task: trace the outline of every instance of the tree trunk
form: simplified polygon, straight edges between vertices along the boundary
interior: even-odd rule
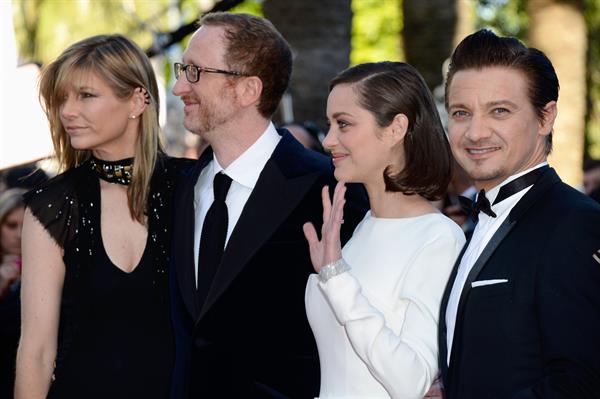
[[[467,36],[475,31],[476,27],[476,13],[474,8],[474,4],[472,0],[456,0],[456,19],[455,30],[453,40],[453,50]]]
[[[560,84],[560,92],[558,104],[559,113],[554,128],[553,138],[554,148],[549,161],[557,170],[564,181],[573,186],[580,186],[582,181],[582,168],[585,122],[586,70],[587,30],[583,13],[583,0],[529,0],[528,10],[531,20],[529,35],[531,46],[538,48],[543,51],[551,60],[556,70]]]
[[[457,22],[457,10],[456,0],[403,0],[404,30],[403,28],[404,49],[407,62],[417,68],[424,78],[431,90],[443,83],[443,74],[442,67],[446,59],[450,56],[453,49],[453,43]]]
[[[289,93],[292,95],[294,119],[299,122],[310,120],[315,122],[323,129],[326,124],[325,114],[329,80],[342,70],[348,67],[351,47],[351,29],[352,21],[351,0],[309,0],[297,1],[265,0],[263,4],[264,15],[272,22],[288,41],[292,49],[294,57],[294,65]]]

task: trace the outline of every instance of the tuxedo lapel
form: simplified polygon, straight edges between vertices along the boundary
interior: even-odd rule
[[[553,185],[561,182],[561,180],[553,168],[548,168],[535,184],[515,206],[511,211],[509,215],[510,222],[515,222],[521,219],[531,207],[542,199],[544,195]]]
[[[175,259],[174,265],[176,269],[177,278],[183,301],[191,315],[197,315],[199,311],[197,305],[196,296],[194,248],[195,213],[194,204],[194,187],[201,172],[206,165],[212,158],[212,152],[208,151],[210,154],[204,153],[202,157],[195,165],[182,179],[178,186],[178,194],[174,203],[175,221],[173,230],[174,236],[172,251]]]
[[[457,320],[456,325],[459,325],[462,312],[466,299],[471,289],[471,283],[476,280],[481,271],[490,258],[491,256],[516,223],[514,220],[512,223],[508,217],[500,226],[494,234],[471,269],[468,275],[460,297],[457,313]]]
[[[284,172],[289,164],[297,165],[294,155],[305,150],[296,141],[291,142],[285,135],[281,140],[280,146],[265,166],[244,208],[227,244],[220,267],[216,274],[204,305],[200,313],[198,320],[205,314],[255,254],[269,239],[277,229],[287,218],[305,196],[307,191],[313,186],[317,178],[322,174],[322,170],[308,171],[304,173],[297,173],[291,176]]]

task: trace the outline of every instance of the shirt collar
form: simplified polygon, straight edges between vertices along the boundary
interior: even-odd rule
[[[261,136],[245,151],[224,170],[213,153],[213,159],[211,172],[213,177],[218,173],[222,171],[236,182],[248,188],[253,189],[265,165],[270,158],[281,137],[278,133],[273,124],[269,122],[268,126]]]

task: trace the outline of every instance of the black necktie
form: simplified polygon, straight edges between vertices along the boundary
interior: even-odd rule
[[[548,168],[548,166],[543,166],[533,170],[515,179],[501,187],[493,204],[491,204],[485,195],[485,190],[483,189],[480,191],[475,201],[463,196],[459,196],[459,202],[464,211],[475,221],[477,221],[479,212],[482,212],[493,218],[497,217],[497,216],[490,206],[495,205],[509,197],[534,184],[539,178]]]
[[[215,175],[213,183],[214,196],[214,200],[205,217],[202,229],[199,247],[197,293],[199,309],[201,309],[203,305],[217,271],[223,255],[225,244],[228,225],[228,213],[225,201],[232,179],[221,172]]]

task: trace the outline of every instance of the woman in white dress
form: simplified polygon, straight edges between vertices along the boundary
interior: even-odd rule
[[[437,327],[441,297],[453,265],[465,241],[462,231],[455,223],[441,214],[429,201],[439,198],[445,191],[451,175],[451,152],[432,97],[421,75],[407,63],[382,62],[358,65],[342,72],[330,84],[327,112],[330,128],[323,144],[331,153],[338,182],[331,202],[327,187],[323,189],[323,223],[320,241],[312,224],[307,223],[304,228],[316,274],[310,276],[306,291],[306,310],[318,346],[321,369],[320,398],[383,398],[420,399],[425,395],[438,375]],[[363,183],[372,206],[342,251],[339,235],[343,214],[345,182]]]

